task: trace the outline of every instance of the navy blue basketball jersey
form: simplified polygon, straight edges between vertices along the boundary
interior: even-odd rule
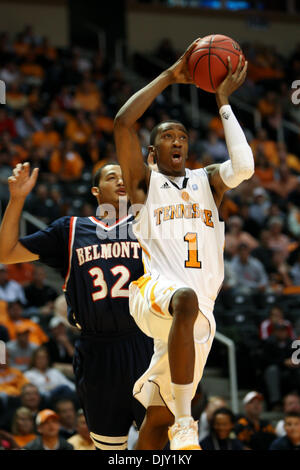
[[[129,311],[128,298],[128,289],[130,282],[140,277],[143,273],[143,267],[141,259],[141,250],[132,230],[132,216],[128,216],[112,225],[108,225],[94,217],[63,217],[52,224],[46,229],[20,239],[21,243],[30,251],[39,255],[41,261],[59,270],[65,280],[63,287],[69,309],[68,315],[70,323],[79,327],[85,333],[110,334],[117,334],[138,329]]]

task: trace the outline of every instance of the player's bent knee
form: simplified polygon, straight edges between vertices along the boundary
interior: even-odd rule
[[[196,294],[194,290],[190,288],[179,288],[174,294],[171,300],[170,305],[170,313],[173,315],[177,313],[182,313],[188,315],[196,316],[198,312],[199,307],[198,306],[198,299]]]
[[[91,431],[90,436],[97,450],[115,451],[120,450],[126,450],[128,445],[128,436],[117,436],[119,437],[111,436],[105,436],[96,434],[92,432]]]

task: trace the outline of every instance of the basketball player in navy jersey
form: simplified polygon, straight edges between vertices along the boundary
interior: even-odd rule
[[[0,258],[2,263],[8,264],[38,260],[58,270],[65,279],[63,288],[68,306],[68,320],[82,331],[76,345],[74,359],[74,369],[78,395],[85,413],[91,436],[97,449],[106,450],[122,450],[127,448],[127,435],[133,421],[140,425],[144,417],[145,409],[132,395],[133,384],[148,367],[153,351],[152,340],[142,333],[129,313],[128,298],[128,285],[144,273],[140,253],[140,247],[131,230],[132,217],[127,215],[127,200],[120,167],[117,163],[105,165],[94,176],[92,192],[100,206],[106,208],[102,219],[95,217],[62,217],[45,229],[23,238],[19,238],[19,222],[25,200],[35,185],[39,169],[34,169],[30,175],[29,163],[17,165],[8,181],[10,193],[10,200],[3,218],[0,230]]]

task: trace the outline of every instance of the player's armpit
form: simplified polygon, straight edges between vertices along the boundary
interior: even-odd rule
[[[220,170],[220,164],[215,164],[205,167],[206,172],[208,173],[209,181],[213,194],[216,205],[219,207],[222,201],[223,196],[225,192],[231,189],[231,188],[226,185],[225,184],[222,179],[220,175],[219,168]]]
[[[118,160],[120,164],[126,189],[132,203],[144,203],[145,200],[150,179],[150,170],[144,162],[144,160],[140,144],[138,137],[134,129],[126,126],[122,119],[117,117],[114,123],[114,134]]]
[[[35,261],[39,259],[39,255],[32,253],[19,242],[18,242],[14,248],[9,253],[2,255],[1,260],[0,258],[0,263],[5,264],[13,264],[18,263]]]

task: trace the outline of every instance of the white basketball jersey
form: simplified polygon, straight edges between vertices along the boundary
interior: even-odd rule
[[[177,281],[195,290],[198,296],[207,297],[214,301],[222,284],[224,276],[224,263],[223,259],[224,243],[224,222],[220,222],[218,212],[209,183],[208,175],[205,169],[192,170],[186,169],[185,177],[168,177],[152,170],[147,199],[134,224],[133,230],[143,250],[143,259],[145,272],[150,273],[152,277],[162,275],[168,279]]]

